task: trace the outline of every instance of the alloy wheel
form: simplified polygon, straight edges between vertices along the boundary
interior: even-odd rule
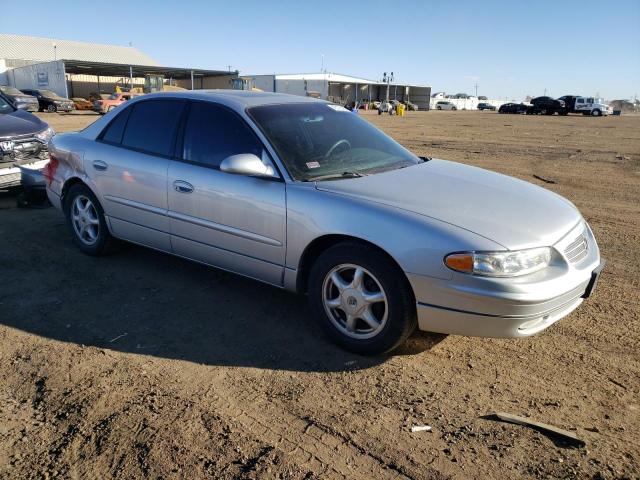
[[[387,296],[380,283],[372,273],[359,265],[351,264],[342,264],[335,267],[328,272],[323,282],[322,299],[325,311],[332,323],[341,333],[352,338],[360,340],[372,338],[382,331],[387,323],[388,315]]]
[[[85,244],[89,246],[94,245],[98,239],[100,231],[100,224],[98,214],[94,205],[90,199],[83,195],[78,195],[73,201],[71,213],[71,218],[74,230],[78,238]]]

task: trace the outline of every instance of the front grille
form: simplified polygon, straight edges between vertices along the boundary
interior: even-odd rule
[[[577,238],[566,247],[564,251],[565,256],[570,263],[576,263],[586,257],[588,252],[588,247],[587,240],[584,234],[580,234]]]
[[[46,160],[48,156],[47,146],[33,136],[33,134],[19,136],[0,138],[0,142],[11,142],[11,148],[4,150],[0,150],[0,161],[1,163],[33,159],[33,161]]]

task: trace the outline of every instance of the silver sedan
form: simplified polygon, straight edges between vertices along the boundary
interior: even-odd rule
[[[415,329],[454,334],[495,337],[521,337],[538,333],[575,309],[591,294],[603,265],[593,233],[572,203],[550,191],[516,179],[463,164],[416,156],[364,120],[335,104],[297,96],[224,90],[153,94],[140,97],[109,113],[81,132],[56,135],[50,143],[51,160],[46,170],[49,200],[65,214],[76,245],[88,255],[102,255],[109,252],[118,238],[220,268],[308,296],[311,311],[325,331],[342,347],[364,354],[377,354],[397,348]]]

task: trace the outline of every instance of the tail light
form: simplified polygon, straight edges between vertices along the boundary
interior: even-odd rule
[[[52,184],[56,170],[57,170],[59,163],[58,159],[50,153],[49,156],[49,161],[44,167],[42,171],[45,178],[47,179],[49,186]]]

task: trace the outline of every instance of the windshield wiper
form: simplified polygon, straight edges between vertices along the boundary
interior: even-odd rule
[[[346,171],[338,174],[331,174],[315,177],[304,181],[318,181],[335,179],[350,178],[357,178],[362,177],[368,175],[362,173],[350,171]]]

